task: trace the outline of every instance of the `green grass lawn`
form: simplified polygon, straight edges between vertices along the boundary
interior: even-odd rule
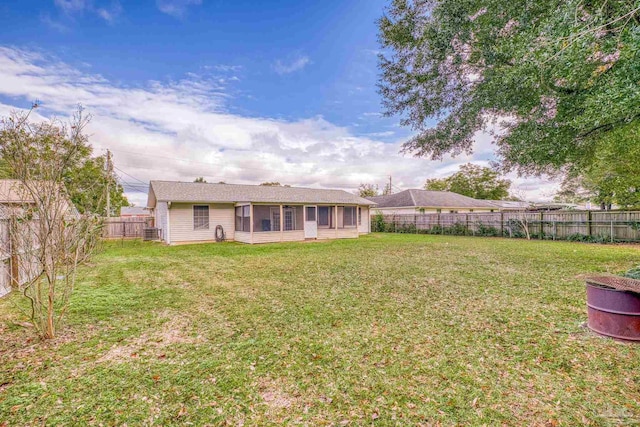
[[[17,306],[19,294],[0,300],[0,425],[260,425],[291,424],[314,425],[636,425],[640,419],[640,347],[596,336],[583,326],[586,320],[585,289],[579,275],[596,271],[621,272],[639,263],[640,247],[487,238],[374,234],[357,240],[251,246],[231,243],[172,247],[138,241],[110,243],[91,265],[82,269],[65,330],[56,341],[41,343],[23,325]]]

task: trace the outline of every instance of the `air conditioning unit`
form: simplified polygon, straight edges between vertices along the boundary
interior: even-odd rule
[[[156,228],[144,228],[143,233],[143,239],[144,241],[148,241],[159,240],[160,238],[160,229]]]

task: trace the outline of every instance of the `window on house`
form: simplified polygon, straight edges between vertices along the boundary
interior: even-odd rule
[[[209,205],[193,205],[193,216],[194,230],[204,230],[209,229]]]
[[[420,208],[419,211],[420,214],[425,214],[425,210],[424,208]]]
[[[334,208],[330,206],[318,206],[318,227],[323,228],[331,228],[333,221],[333,212]]]
[[[316,208],[313,206],[307,206],[306,209],[306,220],[309,221],[316,221]]]
[[[356,208],[352,206],[347,206],[343,207],[343,226],[346,227],[355,227],[356,225],[357,218],[356,217]]]
[[[450,210],[449,213],[458,213],[458,211],[456,210]]]
[[[245,206],[240,206],[236,207],[235,212],[236,212],[235,219],[235,230],[238,231],[250,232],[250,205]]]

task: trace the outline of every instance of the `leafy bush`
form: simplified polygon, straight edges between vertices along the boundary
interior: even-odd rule
[[[455,235],[465,235],[470,234],[468,229],[466,225],[461,222],[457,222],[452,225],[451,226],[446,228],[446,234]]]
[[[623,276],[626,277],[640,280],[640,266],[637,266],[627,271]]]
[[[593,235],[591,236],[579,233],[575,233],[570,235],[565,238],[566,240],[575,242],[594,243],[610,243],[612,239],[608,236],[604,235]]]
[[[500,230],[499,230],[495,227],[486,225],[480,222],[477,226],[477,230],[475,234],[475,235],[489,237],[496,237],[501,235]]]
[[[402,233],[408,233],[415,234],[416,232],[416,225],[411,223],[412,224],[404,224],[398,227],[397,232]]]
[[[384,232],[386,229],[386,225],[384,220],[384,216],[381,212],[377,212],[379,213],[374,214],[371,221],[371,230],[374,232]]]

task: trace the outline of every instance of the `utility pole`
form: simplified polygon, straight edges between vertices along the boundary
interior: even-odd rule
[[[390,174],[389,179],[389,191],[388,193],[389,195],[392,194],[392,177]]]
[[[111,152],[107,148],[106,165],[107,180],[106,187],[106,217],[110,217],[111,210],[110,197],[110,186],[112,173]]]

